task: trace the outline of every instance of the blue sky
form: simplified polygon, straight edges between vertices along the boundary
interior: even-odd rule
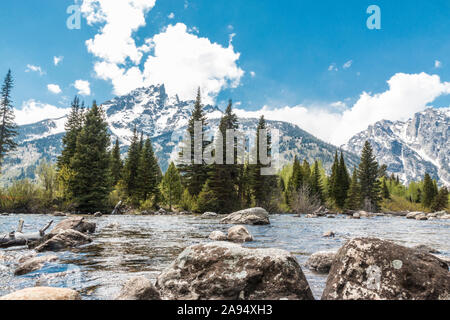
[[[346,0],[344,4],[336,1],[194,0],[140,0],[122,0],[135,8],[145,8],[120,19],[111,7],[111,15],[102,21],[91,22],[103,14],[99,10],[104,0],[79,0],[78,4],[85,4],[80,30],[70,30],[66,27],[67,7],[75,3],[71,0],[16,1],[2,1],[0,5],[0,28],[4,31],[0,40],[0,73],[5,74],[8,68],[12,68],[16,82],[14,101],[18,109],[32,105],[34,109],[42,108],[50,115],[59,114],[48,106],[59,108],[66,107],[75,94],[81,91],[74,86],[76,80],[89,81],[89,90],[81,89],[85,100],[103,102],[136,86],[166,79],[172,92],[183,92],[186,98],[199,81],[213,102],[221,106],[230,98],[237,102],[243,116],[248,112],[260,112],[263,107],[272,111],[272,118],[289,119],[289,114],[297,107],[323,112],[342,113],[362,104],[361,95],[366,92],[369,100],[391,91],[387,81],[400,74],[411,75],[394,78],[400,93],[429,90],[416,98],[421,103],[410,110],[406,106],[395,114],[383,112],[368,119],[375,121],[382,116],[396,120],[403,120],[428,105],[447,108],[450,104],[449,88],[450,74],[450,4],[449,0],[415,1]],[[132,26],[139,16],[139,11],[146,20],[133,30],[131,36],[135,48],[142,48],[147,38],[152,40],[139,59],[132,61],[122,41],[126,36],[95,44],[89,49],[86,41],[102,33],[101,28],[110,25],[114,31],[122,22],[125,29]],[[344,139],[335,132],[323,132],[308,123],[312,120],[305,115],[305,120],[293,121],[326,140],[337,143]],[[368,6],[375,4],[381,8],[381,30],[369,30],[366,25]],[[125,78],[118,76],[117,68],[125,72],[131,69],[139,70],[139,76]],[[176,39],[185,39],[191,52],[177,49]],[[394,98],[379,103],[398,103],[403,97]],[[123,60],[112,57],[112,53],[125,54]],[[56,67],[53,57],[64,57]],[[30,110],[29,123],[38,116]],[[100,73],[95,65],[105,63]],[[169,53],[172,45],[177,52]],[[364,120],[360,127],[368,125]],[[329,113],[322,118],[327,121]]]

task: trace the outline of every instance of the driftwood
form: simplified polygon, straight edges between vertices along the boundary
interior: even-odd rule
[[[45,227],[37,232],[31,233],[22,233],[23,229],[24,221],[20,218],[19,223],[17,230],[5,235],[0,236],[0,248],[6,248],[18,246],[24,246],[30,243],[30,242],[39,241],[44,238],[46,230],[53,224],[53,220],[48,223]]]
[[[112,213],[112,215],[116,215],[119,214],[119,211],[122,204],[122,201],[119,201],[115,207]]]

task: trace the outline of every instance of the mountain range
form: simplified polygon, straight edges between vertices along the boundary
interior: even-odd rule
[[[351,138],[347,144],[339,148],[317,138],[293,124],[277,121],[267,121],[269,127],[280,130],[280,159],[281,165],[292,162],[296,154],[301,159],[306,159],[311,162],[319,158],[326,169],[330,170],[336,150],[343,148],[349,170],[358,164],[360,152],[365,141],[369,140],[374,148],[378,161],[387,165],[389,173],[399,174],[404,182],[421,179],[426,171],[442,183],[449,184],[450,178],[450,151],[448,141],[450,131],[449,110],[428,109],[406,122],[381,121]],[[102,104],[112,139],[119,138],[122,155],[126,154],[135,127],[151,139],[162,170],[166,170],[169,164],[177,155],[173,136],[181,136],[185,131],[195,101],[182,101],[176,96],[169,96],[166,92],[164,85],[160,85],[137,89],[126,95],[115,98]],[[64,125],[68,117],[61,117],[18,127],[18,149],[7,157],[4,162],[1,183],[10,184],[14,179],[35,178],[35,170],[41,160],[55,161],[62,149],[61,140],[65,131]],[[206,105],[204,109],[208,119],[208,127],[213,132],[217,130],[222,111],[214,106]],[[255,136],[258,119],[240,118],[240,129],[248,137]]]

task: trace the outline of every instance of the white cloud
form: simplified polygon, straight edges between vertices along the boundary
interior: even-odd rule
[[[333,63],[328,67],[328,71],[338,71],[338,69],[335,63]]]
[[[64,58],[63,56],[54,56],[53,61],[55,66],[57,66],[61,63]]]
[[[35,123],[43,120],[50,119],[60,118],[68,114],[71,109],[63,108],[59,108],[55,106],[48,104],[42,103],[31,99],[23,103],[21,109],[15,109],[15,120],[18,125],[22,125]]]
[[[245,72],[236,65],[241,54],[235,52],[232,43],[225,47],[211,41],[188,32],[186,25],[179,23],[175,25],[170,25],[161,33],[148,40],[147,44],[152,48],[152,55],[149,55],[144,65],[144,69],[140,70],[136,65],[128,68],[106,61],[97,62],[94,69],[98,77],[112,82],[116,94],[123,95],[134,89],[139,87],[160,84],[164,83],[169,94],[178,94],[181,99],[193,99],[199,86],[201,87],[206,102],[212,102],[219,92],[225,88],[238,86]]]
[[[76,80],[73,85],[78,90],[78,94],[86,96],[89,96],[91,93],[90,85],[89,81],[81,80]]]
[[[254,78],[256,75],[257,74],[253,71],[250,71],[250,76]]]
[[[137,47],[136,43],[132,36],[139,28],[146,25],[145,18],[145,14],[155,6],[155,0],[123,0],[119,1],[103,0],[83,0],[81,10],[89,25],[102,25],[97,35],[92,39],[87,40],[86,44],[89,52],[109,63],[122,64],[126,63],[128,59],[135,64],[139,64],[143,55],[142,49]]]
[[[436,69],[443,67],[442,66],[442,62],[438,60],[435,60],[435,64],[434,65]]]
[[[52,93],[57,94],[61,93],[62,91],[59,85],[55,84],[48,84],[47,86],[48,90]]]
[[[353,60],[351,60],[347,61],[343,66],[343,69],[347,69],[351,67],[353,63]]]
[[[26,69],[25,72],[36,72],[40,74],[41,76],[45,74],[45,73],[40,66],[39,66],[28,64]]]
[[[169,19],[174,19],[175,17],[175,15],[172,11],[168,16]]]
[[[236,113],[242,117],[257,117],[263,114],[269,119],[290,122],[298,125],[303,129],[328,142],[338,145],[344,144],[354,135],[366,129],[370,125],[385,119],[393,121],[399,120],[404,121],[410,118],[416,113],[424,110],[437,98],[443,95],[450,94],[450,82],[441,82],[439,76],[424,73],[416,74],[397,73],[388,81],[389,89],[383,93],[374,94],[363,92],[357,102],[351,107],[343,111],[336,110],[336,106],[342,107],[342,103],[334,103],[327,106],[310,106],[300,105],[292,107],[276,108],[270,108],[266,106],[261,110],[253,112],[237,109]]]

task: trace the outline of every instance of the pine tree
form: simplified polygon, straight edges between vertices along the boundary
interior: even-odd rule
[[[427,173],[426,172],[423,182],[423,191],[421,195],[422,203],[424,207],[429,208],[434,200],[436,195],[435,188],[434,184],[429,174]]]
[[[182,196],[183,190],[181,182],[181,177],[174,163],[171,163],[163,178],[161,182],[161,191],[164,198],[171,211],[174,204],[179,204]]]
[[[87,112],[83,127],[78,137],[75,153],[71,161],[71,166],[75,173],[72,183],[73,197],[77,209],[82,212],[104,211],[107,207],[108,197],[111,189],[110,168],[110,155],[108,151],[110,140],[107,123],[104,118],[103,110],[94,102],[92,108]]]
[[[203,165],[203,161],[201,164],[195,162],[195,148],[202,148],[196,152],[203,154],[204,149],[209,143],[204,140],[207,122],[201,99],[201,93],[199,87],[191,118],[190,118],[188,125],[187,133],[190,135],[190,141],[187,141],[187,145],[183,147],[191,149],[191,155],[190,159],[182,159],[187,161],[182,161],[178,168],[182,176],[183,183],[188,189],[190,194],[195,197],[199,195],[207,179],[208,175],[207,167]],[[198,141],[196,147],[194,137],[194,128],[195,122],[202,122],[202,128],[200,137],[202,141]],[[183,158],[182,152],[179,156]]]
[[[303,162],[302,166],[303,184],[309,186],[310,186],[311,182],[311,168],[309,162],[305,159]]]
[[[383,180],[382,189],[382,198],[385,199],[391,199],[390,193],[386,182],[386,181],[385,177]]]
[[[139,196],[139,200],[144,201],[148,200],[151,195],[155,196],[155,201],[159,199],[158,192],[158,184],[159,166],[156,159],[150,139],[146,139],[142,148],[139,159],[137,173],[137,192]]]
[[[348,193],[348,196],[346,200],[346,208],[352,210],[356,210],[360,209],[361,205],[360,186],[359,186],[357,169],[355,166],[353,173]]]
[[[370,211],[374,210],[375,211],[379,210],[380,194],[380,184],[378,180],[378,164],[373,153],[372,147],[368,141],[366,141],[362,153],[360,164],[358,170],[358,177],[360,184],[362,201],[364,202],[365,210]]]
[[[1,89],[0,104],[0,172],[3,160],[6,154],[13,151],[17,148],[17,143],[15,142],[15,138],[17,135],[17,126],[15,122],[14,108],[12,104],[11,93],[13,86],[13,80],[11,70],[9,70],[5,78]]]
[[[350,179],[343,154],[343,152],[341,151],[339,164],[337,181],[338,187],[336,193],[336,204],[340,207],[338,208],[343,208],[345,205],[345,203],[350,185]]]
[[[237,117],[232,110],[232,103],[231,100],[219,124],[219,133],[223,138],[223,146],[216,145],[216,149],[222,147],[223,157],[222,164],[215,163],[209,167],[208,178],[209,183],[208,184],[209,190],[206,190],[219,202],[212,204],[210,200],[208,203],[214,207],[209,208],[204,204],[201,209],[205,209],[208,211],[214,211],[218,213],[229,213],[238,208],[238,195],[237,188],[239,184],[239,167],[237,163],[237,141],[233,141],[234,158],[235,160],[234,164],[226,164],[226,157],[227,146],[226,134],[227,130],[234,130],[238,128],[238,121]],[[204,190],[203,189],[198,200],[202,199],[202,194]]]
[[[448,206],[449,191],[448,190],[446,187],[442,187],[444,188],[441,188],[432,204],[431,209],[436,212],[438,211],[445,210]]]
[[[125,187],[126,192],[128,197],[132,200],[133,204],[137,204],[139,199],[137,194],[138,184],[138,170],[140,155],[139,148],[140,150],[140,143],[136,127],[134,129],[132,141],[128,151],[128,155],[126,160],[123,172],[123,176]]]
[[[58,166],[58,171],[65,167],[70,169],[70,164],[76,150],[77,140],[78,136],[82,130],[83,122],[82,108],[81,107],[79,98],[76,95],[71,104],[71,111],[69,115],[65,124],[65,129],[66,133],[62,139],[63,149],[61,154],[58,158],[57,164]]]
[[[111,153],[111,165],[112,185],[116,186],[121,179],[122,178],[123,162],[121,158],[120,152],[120,148],[119,139],[117,138],[113,149]]]
[[[263,115],[261,117],[258,124],[255,143],[256,153],[256,164],[251,164],[250,169],[251,189],[253,198],[256,206],[260,207],[264,205],[268,201],[270,195],[267,188],[269,177],[261,174],[261,170],[264,166],[262,165],[260,161],[262,157],[262,152],[266,152],[270,155],[270,137],[267,138],[267,144],[268,150],[260,150],[260,143],[259,145],[261,130],[267,130],[267,126]]]
[[[315,161],[313,168],[313,171],[311,177],[311,189],[312,195],[316,195],[322,204],[324,200],[323,194],[323,191],[321,179],[319,166],[319,162]]]
[[[293,170],[291,180],[292,187],[295,192],[299,190],[303,184],[303,176],[302,169],[300,163],[296,155],[295,157],[293,166]]]
[[[334,160],[331,170],[331,174],[329,178],[329,187],[328,192],[329,196],[332,200],[336,201],[338,192],[337,188],[339,168],[339,165],[338,154],[336,150]]]

